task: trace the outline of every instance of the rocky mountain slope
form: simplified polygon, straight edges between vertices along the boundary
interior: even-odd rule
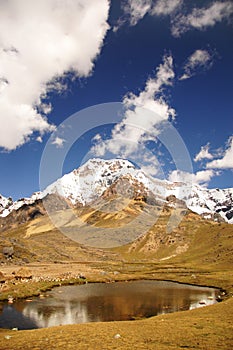
[[[207,189],[200,186],[181,183],[173,183],[163,180],[154,179],[141,170],[136,168],[132,163],[127,160],[119,159],[106,160],[98,159],[91,159],[79,168],[74,170],[70,173],[65,175],[47,187],[44,191],[35,193],[29,198],[24,198],[17,201],[13,202],[11,198],[6,198],[0,195],[0,217],[6,217],[12,212],[26,205],[32,205],[49,195],[54,194],[66,200],[69,205],[87,205],[100,198],[115,182],[115,193],[120,194],[123,187],[125,192],[130,197],[135,196],[135,187],[138,195],[142,192],[151,198],[154,196],[154,200],[158,201],[162,204],[168,203],[167,198],[174,196],[178,199],[185,202],[188,208],[193,211],[206,218],[213,219],[221,218],[228,223],[233,223],[233,188],[227,189]],[[119,179],[125,179],[125,181],[119,183]]]

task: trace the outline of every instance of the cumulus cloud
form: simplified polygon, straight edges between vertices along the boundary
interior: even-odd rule
[[[163,90],[165,86],[172,85],[173,79],[175,75],[173,68],[173,61],[172,56],[165,56],[162,63],[157,69],[155,76],[148,79],[143,90],[137,95],[130,93],[125,96],[123,100],[125,111],[122,121],[115,126],[112,131],[111,138],[107,140],[103,140],[99,136],[95,138],[95,144],[92,150],[97,156],[103,156],[106,152],[110,152],[124,158],[130,157],[133,154],[139,152],[140,147],[144,147],[145,142],[151,139],[155,140],[157,134],[159,135],[161,123],[175,117],[175,111],[168,104],[162,95]]]
[[[205,70],[211,67],[213,63],[212,57],[210,53],[206,50],[198,49],[188,58],[187,62],[184,67],[184,71],[183,75],[178,79],[183,80],[184,80],[189,78],[196,74],[196,72],[200,69]]]
[[[109,0],[100,0],[97,7],[95,0],[70,0],[66,1],[48,0],[35,1],[21,0],[0,1],[0,121],[1,125],[0,132],[0,147],[12,150],[28,141],[35,131],[41,136],[46,132],[52,131],[54,127],[50,125],[46,117],[53,107],[46,100],[47,91],[56,90],[61,91],[62,85],[58,78],[71,70],[75,76],[86,77],[92,73],[95,60],[101,49],[108,26],[107,22],[109,7]]]
[[[164,16],[174,14],[174,12],[178,10],[182,6],[183,2],[183,0],[158,0],[151,9],[150,13],[152,14],[150,15]]]
[[[201,147],[201,149],[196,155],[194,159],[195,162],[202,161],[200,160],[207,159],[213,159],[213,155],[209,152],[209,145],[210,147],[209,143],[206,145]]]
[[[180,14],[175,17],[172,22],[172,33],[175,37],[179,37],[182,34],[192,29],[204,30],[208,27],[213,27],[216,23],[220,22],[224,19],[227,19],[233,12],[233,3],[230,1],[221,2],[223,1],[215,1],[210,3],[208,7],[200,8],[193,8],[192,12],[186,15]]]
[[[223,153],[222,157],[218,159],[216,159],[208,163],[207,163],[206,167],[209,169],[233,169],[233,134],[228,140],[226,149],[225,150]]]
[[[188,184],[196,184],[204,186],[207,186],[210,181],[214,176],[218,175],[214,170],[210,169],[206,170],[201,170],[194,174],[195,173],[188,173],[180,170],[176,170],[172,171],[169,175],[169,181],[174,182],[182,182]]]

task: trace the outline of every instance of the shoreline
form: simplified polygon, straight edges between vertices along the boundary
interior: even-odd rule
[[[26,299],[32,297],[36,297],[56,287],[71,285],[76,285],[88,283],[111,283],[126,282],[142,280],[148,280],[170,282],[188,285],[196,287],[213,288],[219,291],[219,296],[218,303],[231,297],[232,292],[230,288],[224,288],[218,280],[216,284],[204,283],[197,277],[197,281],[190,281],[190,276],[183,276],[180,279],[178,274],[174,273],[172,278],[166,278],[166,273],[162,276],[146,276],[142,274],[138,274],[136,277],[131,274],[120,275],[117,277],[113,274],[109,274],[105,277],[100,274],[93,278],[93,272],[87,274],[87,277],[83,277],[71,276],[68,278],[61,277],[61,274],[48,276],[33,276],[33,278],[20,281],[18,281],[16,285],[12,276],[6,275],[6,278],[10,278],[11,280],[8,285],[8,289],[4,291],[0,291],[0,302],[7,301],[11,297],[15,300]],[[30,269],[31,265],[31,264],[25,265],[23,266]],[[7,269],[14,268],[17,266],[7,266]],[[64,266],[69,266],[68,263],[61,264]],[[72,261],[71,266],[76,265]],[[39,277],[40,281],[34,281]],[[2,268],[3,272],[4,268]]]

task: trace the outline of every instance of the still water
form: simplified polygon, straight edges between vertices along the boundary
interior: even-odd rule
[[[217,289],[191,286],[172,282],[158,281],[144,281],[122,282],[108,284],[104,283],[92,283],[83,285],[58,287],[45,294],[45,298],[33,298],[26,301],[24,300],[17,301],[12,304],[4,303],[0,303],[0,328],[6,328],[31,329],[60,325],[102,321],[125,320],[131,320],[139,318],[151,317],[156,315],[195,308],[216,303],[216,298],[218,293]]]

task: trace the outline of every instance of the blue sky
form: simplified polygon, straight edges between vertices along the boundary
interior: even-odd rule
[[[98,156],[106,157],[110,150],[114,157],[124,156],[136,161],[133,155],[141,153],[145,160],[145,148],[149,148],[153,154],[145,164],[153,176],[159,176],[159,167],[171,181],[190,178],[194,182],[205,186],[223,188],[232,187],[233,151],[233,86],[233,69],[232,21],[233,7],[231,1],[199,1],[177,0],[155,1],[79,0],[59,3],[54,0],[44,1],[32,5],[25,0],[0,3],[0,147],[0,194],[18,199],[39,190],[39,171],[41,157],[46,143],[54,130],[72,114],[94,105],[112,102],[123,102],[127,111],[117,129],[112,126],[92,130],[77,141],[65,160],[63,172],[68,172],[79,165],[84,155],[91,149]],[[171,122],[184,142],[189,152],[193,167],[193,174],[188,174],[172,165],[167,153],[157,140],[164,122]],[[144,126],[153,134],[150,138],[131,129],[128,123],[133,120],[137,127]],[[127,138],[129,133],[135,138],[134,150],[122,139],[122,135]],[[159,116],[158,120],[149,114],[141,114],[140,108],[150,109]],[[55,142],[54,147],[60,148],[66,140]],[[97,133],[97,137],[93,148],[93,138]]]

